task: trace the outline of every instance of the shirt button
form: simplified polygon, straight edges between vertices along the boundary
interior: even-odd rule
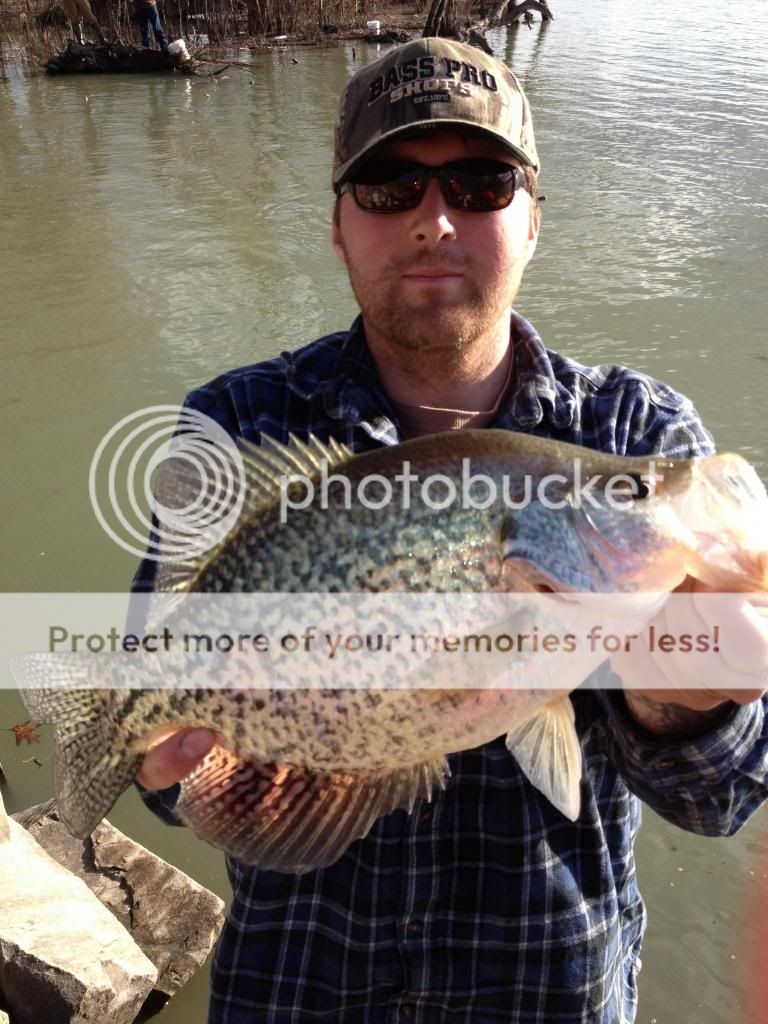
[[[423,824],[422,825],[430,823],[432,819],[432,813],[431,808],[421,812],[418,819],[419,824]]]
[[[676,766],[677,762],[671,759],[663,760],[656,762],[655,769],[662,770],[667,770],[672,768]]]
[[[401,1020],[409,1020],[413,1019],[415,1011],[414,1007],[409,1004],[403,1004],[400,1008],[399,1012],[399,1016]]]
[[[407,934],[416,936],[417,935],[421,935],[423,932],[423,926],[422,922],[416,921],[412,921],[408,923],[406,930]]]

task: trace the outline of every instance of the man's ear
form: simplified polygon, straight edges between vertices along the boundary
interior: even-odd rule
[[[338,196],[335,201],[332,222],[332,245],[335,252],[338,257],[345,266],[347,265],[346,253],[343,245],[340,228],[340,221],[342,197]]]

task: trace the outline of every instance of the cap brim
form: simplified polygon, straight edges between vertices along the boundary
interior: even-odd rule
[[[398,138],[405,138],[437,131],[445,131],[454,128],[465,134],[493,141],[501,146],[525,165],[538,170],[537,166],[523,150],[512,143],[503,135],[492,130],[464,120],[449,118],[432,118],[396,128],[376,138],[364,149],[335,170],[333,176],[333,187],[336,191],[376,150]]]

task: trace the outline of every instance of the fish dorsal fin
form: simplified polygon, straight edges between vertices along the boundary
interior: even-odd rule
[[[339,467],[354,457],[354,452],[332,439],[326,445],[310,433],[307,444],[291,433],[287,445],[266,435],[262,436],[261,444],[257,445],[242,438],[238,439],[237,445],[245,465],[247,484],[274,497],[279,491],[283,478],[297,475],[313,479],[321,472],[324,464],[330,470]]]
[[[326,464],[328,472],[345,464],[355,456],[350,449],[331,438],[326,445],[311,433],[305,443],[290,433],[288,445],[262,434],[260,446],[240,437],[229,446],[216,445],[216,459],[192,458],[185,454],[168,456],[160,465],[155,488],[156,510],[160,533],[158,547],[162,554],[170,553],[172,557],[159,559],[153,588],[159,592],[185,593],[241,526],[261,510],[269,507],[279,496],[285,479],[297,477],[315,480]],[[177,549],[181,556],[172,558]]]

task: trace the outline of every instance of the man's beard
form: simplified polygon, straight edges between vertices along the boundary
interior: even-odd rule
[[[459,363],[480,339],[496,328],[501,318],[511,307],[519,288],[522,270],[507,277],[502,288],[489,289],[464,276],[465,293],[459,302],[445,301],[429,302],[426,296],[419,303],[405,302],[397,288],[403,274],[427,266],[451,266],[450,261],[435,257],[430,263],[417,264],[392,261],[376,281],[368,280],[348,259],[347,266],[351,285],[366,324],[390,348],[399,352],[401,357],[410,352],[412,364],[423,363],[432,357]]]

